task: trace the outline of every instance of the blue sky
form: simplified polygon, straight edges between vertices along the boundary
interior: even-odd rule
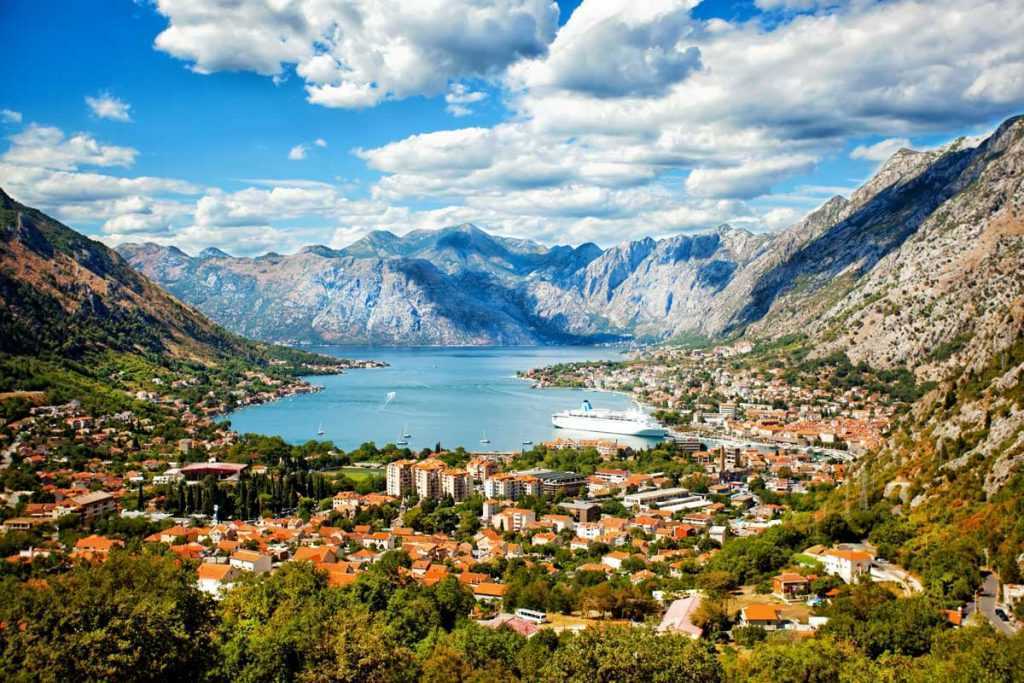
[[[966,12],[953,0],[930,2],[851,0],[683,0],[552,2],[545,0],[425,0],[420,3],[374,0],[213,3],[188,0],[73,2],[7,0],[0,5],[0,79],[0,187],[109,243],[152,240],[196,251],[211,244],[235,253],[286,252],[312,242],[341,246],[374,229],[409,230],[471,221],[491,231],[553,243],[612,242],[702,230],[726,221],[755,231],[783,229],[836,192],[848,193],[899,146],[931,147],[961,135],[981,135],[1024,107],[1024,57],[1018,47],[1024,24],[1010,2],[981,2]]]

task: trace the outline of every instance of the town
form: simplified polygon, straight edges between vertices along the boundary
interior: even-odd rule
[[[168,381],[164,395],[140,390],[134,395],[142,410],[90,416],[79,402],[31,406],[28,415],[4,425],[4,543],[7,571],[25,577],[77,563],[101,563],[126,547],[151,547],[190,563],[198,589],[219,600],[246,576],[272,573],[292,563],[309,563],[337,589],[354,585],[379,562],[398,563],[401,577],[428,587],[453,579],[475,599],[471,617],[489,628],[506,627],[528,637],[543,629],[579,630],[596,623],[653,622],[660,631],[745,643],[771,632],[809,633],[829,626],[829,604],[852,588],[873,584],[888,586],[895,596],[913,596],[929,590],[921,570],[894,562],[892,542],[879,532],[860,538],[837,519],[783,523],[846,480],[848,457],[884,433],[895,406],[861,390],[812,391],[722,370],[692,391],[665,391],[664,353],[694,359],[694,352],[664,351],[642,365],[602,372],[583,365],[570,372],[605,389],[629,382],[637,398],[689,417],[684,430],[650,450],[635,450],[612,439],[557,438],[521,452],[503,453],[432,449],[417,453],[390,444],[345,454],[325,443],[291,448],[278,440],[236,434],[214,417],[225,406],[173,397],[190,382]],[[311,388],[266,377],[245,377],[230,394],[238,406]],[[1007,583],[993,600],[996,624],[1011,634],[1024,605],[1024,585]],[[965,624],[978,602],[950,593],[941,619],[950,629]],[[696,394],[730,398],[712,407],[690,402]]]

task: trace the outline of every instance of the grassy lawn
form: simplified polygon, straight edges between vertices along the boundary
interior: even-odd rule
[[[815,558],[809,555],[803,553],[799,553],[793,556],[793,560],[797,562],[808,566],[812,566],[818,563],[820,561]]]
[[[342,467],[335,471],[338,473],[343,474],[356,482],[360,482],[372,479],[376,477],[385,477],[384,471],[382,470],[354,467]]]

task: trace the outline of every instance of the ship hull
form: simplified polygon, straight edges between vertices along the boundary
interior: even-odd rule
[[[622,420],[607,419],[599,417],[581,417],[569,415],[552,415],[552,425],[557,428],[598,433],[645,437],[663,437],[667,434],[667,430],[661,427],[629,422]]]

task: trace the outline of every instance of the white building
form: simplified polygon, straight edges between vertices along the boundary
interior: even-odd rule
[[[229,564],[202,563],[198,569],[198,589],[216,598],[220,597],[224,591],[228,590],[239,574],[239,569]]]
[[[411,493],[414,489],[413,476],[413,467],[416,461],[410,460],[399,460],[388,463],[386,470],[386,488],[387,494],[399,498],[403,498]]]
[[[230,558],[230,566],[242,571],[246,571],[259,574],[271,571],[271,558],[258,552],[245,550],[237,550]]]
[[[868,552],[853,550],[830,549],[823,552],[820,558],[824,565],[824,569],[827,574],[840,577],[847,583],[853,583],[863,575],[869,574],[872,557]]]

